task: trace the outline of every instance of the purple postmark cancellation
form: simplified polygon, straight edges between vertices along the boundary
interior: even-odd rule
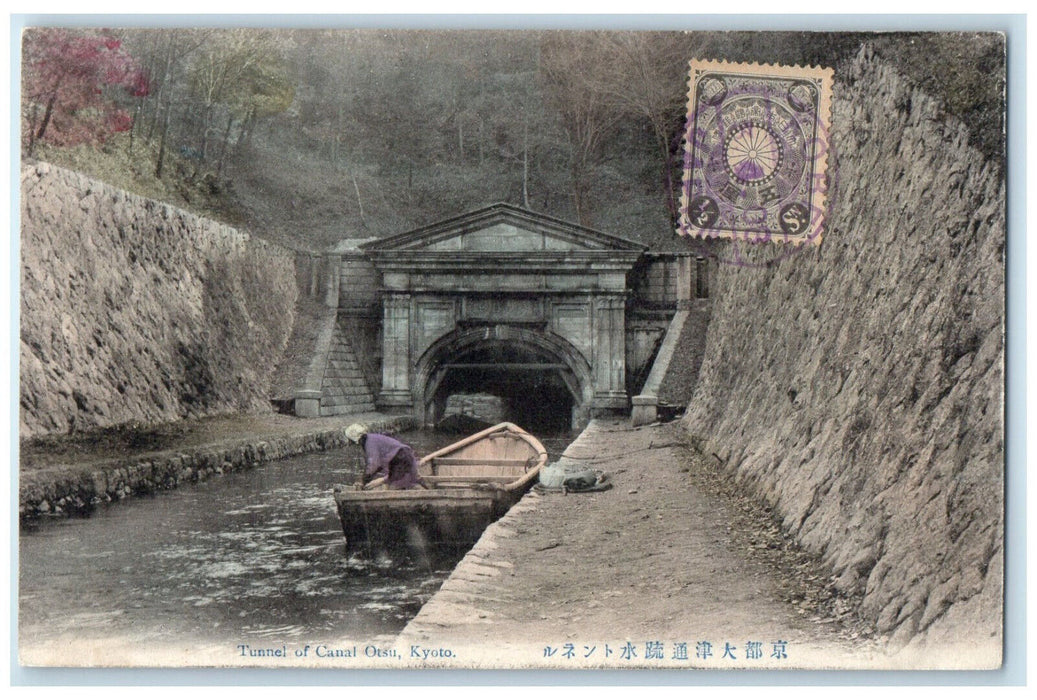
[[[794,67],[692,60],[690,68],[681,204],[677,233],[700,238],[731,238],[755,242],[820,243],[825,218],[827,165],[832,75],[831,69]]]

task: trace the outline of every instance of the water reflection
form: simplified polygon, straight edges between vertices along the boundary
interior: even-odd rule
[[[235,644],[256,640],[369,639],[397,633],[437,589],[464,552],[438,553],[435,559],[416,561],[397,554],[373,559],[347,554],[331,491],[335,484],[354,482],[359,476],[358,448],[348,448],[265,464],[253,470],[96,510],[90,518],[49,521],[23,528],[20,544],[19,624],[22,644],[43,644],[64,638],[118,635],[140,640],[178,640]],[[458,436],[432,433],[400,434],[420,455],[456,440]],[[571,438],[562,436],[543,441],[551,452],[561,451]]]

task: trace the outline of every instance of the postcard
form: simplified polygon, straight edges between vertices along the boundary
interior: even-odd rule
[[[1007,36],[999,31],[874,32],[480,29],[314,27],[26,26],[21,37],[18,659],[22,667],[594,670],[999,670],[1005,637]]]

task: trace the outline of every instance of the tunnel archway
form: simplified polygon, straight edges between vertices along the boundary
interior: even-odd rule
[[[499,396],[509,419],[534,432],[561,432],[582,426],[587,420],[593,394],[593,385],[590,365],[580,352],[566,340],[550,332],[505,325],[454,330],[431,344],[418,360],[415,377],[415,405],[421,407],[423,423],[432,424],[441,419],[448,398],[454,394],[481,393]]]

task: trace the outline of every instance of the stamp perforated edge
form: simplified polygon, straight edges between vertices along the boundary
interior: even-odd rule
[[[743,240],[754,242],[769,241],[799,245],[806,243],[820,245],[828,204],[826,180],[830,145],[827,139],[823,148],[814,150],[814,182],[811,186],[817,202],[812,205],[814,214],[806,233],[801,235],[778,234],[755,236],[724,229],[697,232],[692,229],[688,216],[691,171],[687,163],[690,146],[689,138],[696,108],[697,86],[695,76],[697,69],[741,75],[769,75],[780,78],[809,79],[816,80],[820,86],[817,114],[817,135],[824,133],[830,140],[832,89],[835,74],[832,68],[812,65],[806,66],[693,58],[688,61],[687,102],[682,149],[683,157],[680,206],[676,233],[682,237]]]

